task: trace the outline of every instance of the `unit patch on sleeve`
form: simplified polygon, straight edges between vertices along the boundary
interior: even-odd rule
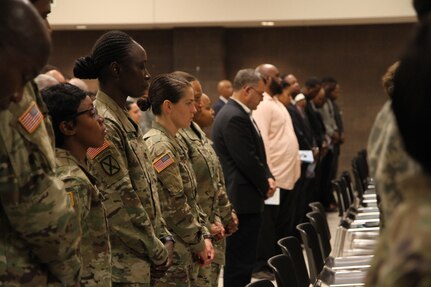
[[[41,112],[35,102],[32,102],[32,103],[28,109],[20,116],[19,121],[20,123],[27,132],[31,134],[36,130],[43,120],[43,116]]]
[[[101,166],[103,170],[107,175],[112,176],[116,174],[120,171],[120,167],[116,159],[110,154],[108,155],[100,161]]]
[[[174,163],[174,159],[172,157],[169,152],[167,152],[153,162],[153,166],[155,170],[159,173],[165,169],[169,166]]]

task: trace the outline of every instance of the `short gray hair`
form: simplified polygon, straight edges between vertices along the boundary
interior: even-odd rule
[[[249,85],[254,86],[258,84],[260,80],[262,80],[261,74],[254,69],[243,69],[238,71],[234,79],[233,83],[233,87],[234,91],[238,91],[244,87],[245,86]]]

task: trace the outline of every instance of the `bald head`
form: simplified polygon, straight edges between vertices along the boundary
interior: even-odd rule
[[[44,74],[39,74],[34,80],[34,81],[37,85],[39,90],[42,90],[49,87],[54,86],[59,84],[59,83],[56,79],[51,76]]]
[[[45,28],[37,11],[27,1],[21,0],[2,0],[0,3],[0,33],[2,36],[0,39],[0,47],[2,54],[14,52],[25,54],[29,54],[29,56],[36,57],[48,58],[50,50],[50,36]]]
[[[86,92],[89,92],[89,88],[87,84],[82,80],[77,78],[73,78],[69,80],[69,83],[77,87]]]
[[[220,95],[227,99],[230,98],[233,92],[232,83],[228,80],[222,80],[218,83],[217,88],[217,90],[219,94]]]
[[[280,77],[279,71],[277,67],[271,64],[260,64],[256,69],[262,76],[266,78],[275,77]]]
[[[256,66],[256,71],[260,73],[265,81],[266,88],[265,89],[266,93],[267,93],[272,96],[276,95],[280,95],[282,92],[282,88],[280,75],[279,71],[277,67],[271,64],[262,64],[257,67]]]
[[[59,71],[55,69],[49,71],[48,70],[45,74],[50,76],[54,78],[60,83],[65,83],[66,81],[64,75]]]
[[[7,109],[11,101],[17,102],[21,100],[23,88],[26,83],[34,78],[46,63],[50,52],[50,37],[40,17],[37,12],[29,2],[21,0],[1,0],[0,5],[0,63],[0,96],[1,98],[0,109]]]

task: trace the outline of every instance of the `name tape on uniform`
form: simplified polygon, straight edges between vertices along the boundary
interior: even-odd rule
[[[153,166],[155,170],[159,173],[165,169],[169,166],[174,163],[174,160],[169,152],[167,152],[153,162]]]
[[[20,116],[19,121],[20,123],[27,132],[31,134],[36,130],[43,120],[43,115],[34,101],[32,103],[28,109]]]

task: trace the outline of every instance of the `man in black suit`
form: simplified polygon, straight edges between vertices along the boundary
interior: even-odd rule
[[[226,181],[228,195],[237,213],[239,221],[239,230],[227,239],[226,254],[226,264],[224,268],[224,287],[235,287],[244,286],[250,282],[253,268],[256,258],[257,239],[264,209],[264,200],[272,196],[275,191],[275,181],[268,167],[265,152],[264,145],[257,126],[251,118],[251,113],[258,105],[262,101],[265,88],[264,82],[259,73],[252,69],[239,70],[234,80],[233,86],[234,92],[232,96],[216,118],[213,127],[213,136],[214,146],[221,162]]]
[[[233,90],[232,89],[232,83],[228,80],[222,80],[218,83],[217,88],[217,90],[219,94],[219,99],[214,103],[213,107],[215,114],[216,115],[217,115],[221,108],[225,107],[224,106],[232,95]]]

